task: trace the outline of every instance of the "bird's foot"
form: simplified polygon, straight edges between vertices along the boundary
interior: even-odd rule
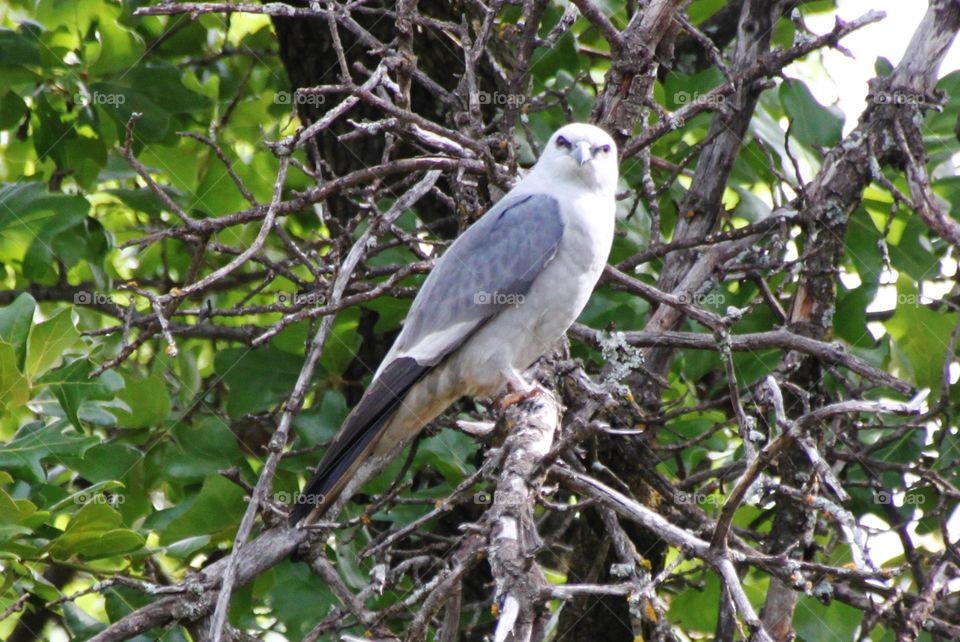
[[[538,395],[543,394],[543,389],[538,385],[529,383],[521,374],[512,369],[504,372],[510,391],[501,398],[500,403],[501,408],[505,409],[520,403]]]
[[[544,390],[538,386],[533,386],[530,390],[522,392],[512,392],[505,395],[501,398],[500,405],[502,409],[506,409],[540,395],[544,394]]]
[[[542,393],[542,392],[539,388],[535,388],[530,391],[521,393],[515,392],[509,393],[503,396],[500,401],[500,405],[502,409],[506,409],[529,399]]]

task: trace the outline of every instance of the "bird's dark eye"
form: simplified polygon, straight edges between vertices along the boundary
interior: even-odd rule
[[[556,140],[556,146],[560,148],[571,148],[571,144],[566,138],[562,136],[558,136]]]
[[[600,152],[605,154],[610,153],[611,149],[610,145],[606,144],[601,146],[600,146],[599,150]]]

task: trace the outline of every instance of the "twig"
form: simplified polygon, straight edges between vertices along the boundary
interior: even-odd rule
[[[30,598],[32,594],[25,592],[10,603],[0,615],[0,623],[12,615],[22,610],[25,604]]]
[[[868,379],[902,394],[912,394],[916,391],[912,385],[869,364],[852,354],[839,342],[827,343],[782,329],[763,332],[729,336],[730,348],[735,351],[756,351],[768,349],[777,349],[797,351],[814,356],[829,364],[842,366]],[[710,334],[672,331],[666,332],[635,331],[622,333],[626,342],[633,346],[652,347],[662,346],[706,350],[717,350],[716,342]],[[576,325],[571,329],[574,336],[599,346],[600,337],[596,330],[580,325]]]

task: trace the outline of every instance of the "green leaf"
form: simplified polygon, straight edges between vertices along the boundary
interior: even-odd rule
[[[97,24],[97,39],[88,45],[88,55],[96,61],[90,66],[90,72],[98,75],[113,72],[123,72],[144,55],[144,43],[135,33],[123,27],[116,19],[120,15],[119,7],[110,3],[103,3],[98,12],[101,18]]]
[[[328,585],[304,564],[284,560],[268,572],[259,576],[255,581],[255,593],[263,596],[264,601],[270,606],[271,614],[286,624],[287,635],[291,639],[299,639],[306,635],[315,624],[317,612],[326,612],[336,601]]]
[[[925,306],[909,279],[901,277],[897,284],[898,302],[894,315],[883,324],[893,339],[893,355],[896,362],[910,380],[919,386],[937,390],[941,382],[943,365],[952,332],[957,322],[957,314],[932,310]]]
[[[165,552],[170,556],[183,559],[191,556],[209,545],[211,538],[208,534],[186,538],[172,543],[164,547]]]
[[[216,474],[218,470],[239,466],[245,467],[245,459],[238,442],[238,438],[220,418],[213,416],[207,416],[194,423],[178,423],[171,431],[177,450],[167,456],[163,472],[169,479],[185,482],[196,482]]]
[[[924,435],[922,431],[916,430],[911,430],[902,435],[899,439],[875,451],[881,460],[907,464],[918,460],[924,448]],[[888,471],[883,473],[885,483],[896,487],[902,483],[901,478],[898,473]],[[875,510],[878,515],[884,515],[883,511]],[[878,508],[875,501],[873,508]]]
[[[42,160],[53,160],[57,168],[62,169],[66,167],[64,142],[75,139],[79,136],[73,126],[73,119],[65,114],[63,110],[57,108],[62,100],[53,93],[41,93],[33,98],[33,112],[31,121],[32,135],[31,139],[38,158]]]
[[[49,29],[59,26],[78,28],[83,31],[98,21],[100,10],[111,16],[117,15],[108,6],[104,6],[104,0],[36,0],[34,18]]]
[[[774,371],[780,358],[780,353],[776,350],[761,350],[753,352],[739,352],[734,354],[733,360],[738,380],[743,385],[751,385],[768,374]]]
[[[849,291],[841,286],[839,287],[837,308],[833,318],[835,334],[851,345],[866,348],[873,346],[876,342],[867,328],[866,308],[873,300],[876,295],[877,287],[873,284],[863,284],[858,287]]]
[[[67,601],[62,605],[63,613],[63,621],[70,635],[70,639],[75,640],[86,640],[92,637],[106,628],[106,625],[91,616],[74,603]]]
[[[63,310],[46,321],[34,327],[30,335],[26,359],[26,373],[29,378],[33,379],[45,373],[62,359],[65,353],[73,347],[80,339],[80,335],[75,327],[69,310]]]
[[[22,370],[27,348],[27,342],[36,305],[35,301],[29,293],[23,292],[9,305],[0,309],[0,340],[4,341],[12,346],[16,355],[15,365]]]
[[[28,500],[22,499],[17,500],[13,498],[0,488],[0,524],[17,524],[25,520],[38,511],[37,508],[33,503]]]
[[[107,149],[102,139],[96,138],[77,137],[64,141],[63,147],[64,155],[64,164],[72,170],[72,175],[79,184],[86,188],[92,187],[100,172],[107,162]],[[73,248],[79,250],[83,248]]]
[[[87,449],[100,441],[98,437],[87,437],[79,435],[71,430],[68,422],[61,420],[44,425],[39,422],[31,422],[16,432],[12,440],[0,446],[0,468],[10,471],[17,477],[33,482],[38,482],[44,480],[44,475],[41,462],[52,459],[58,463],[62,463],[62,456],[82,456]]]
[[[43,184],[34,182],[0,184],[0,229],[9,228],[18,231],[26,231],[30,236],[48,242],[57,234],[84,221],[89,211],[89,202],[81,196],[49,193]]]
[[[916,216],[908,212],[904,212],[897,216],[896,223],[903,225],[899,235],[888,244],[891,263],[898,270],[904,272],[915,280],[928,279],[938,274],[940,258],[931,249],[926,239],[928,232],[926,225]]]
[[[160,544],[169,544],[192,536],[216,533],[223,530],[234,528],[241,519],[245,509],[244,491],[235,484],[219,475],[211,475],[205,481],[199,493],[186,510],[168,524],[160,533]]]
[[[323,442],[332,438],[337,432],[349,411],[343,394],[335,390],[328,390],[323,393],[320,404],[298,414],[293,421],[293,426],[303,445],[307,446]]]
[[[801,595],[798,603],[793,622],[799,639],[808,641],[825,640],[851,640],[855,638],[855,633],[859,627],[863,614],[857,609],[837,601],[833,601],[829,605],[825,605],[815,598]]]
[[[720,597],[721,591],[719,578],[713,572],[705,572],[703,580],[703,589],[688,588],[674,597],[670,604],[669,617],[671,624],[682,626],[684,631],[696,630],[706,633],[711,633],[716,629],[717,613],[716,605]],[[710,608],[704,607],[711,604]]]
[[[20,371],[17,366],[17,360],[14,347],[5,341],[0,341],[0,418],[5,414],[12,414],[22,409],[29,399],[30,389],[28,380]]]
[[[619,330],[625,330],[642,327],[642,322],[650,308],[649,303],[637,297],[625,292],[612,290],[608,288],[599,288],[593,295],[581,315],[579,321],[595,328],[603,328],[612,326]]]
[[[82,404],[89,401],[113,399],[115,392],[122,387],[122,379],[114,372],[108,371],[94,378],[90,377],[96,366],[87,359],[78,359],[55,370],[49,372],[38,380],[39,383],[48,385],[70,422],[78,429],[82,428],[78,413]]]
[[[185,87],[182,79],[184,72],[174,65],[164,61],[151,61],[151,62],[135,66],[124,74],[123,80],[147,97],[162,109],[172,114],[184,114],[209,108],[211,104],[210,99]]]
[[[726,0],[696,0],[692,2],[687,10],[688,16],[693,24],[698,25],[718,11],[726,5]]]
[[[211,102],[208,98],[187,88],[182,81],[183,71],[167,62],[154,59],[150,62],[133,65],[122,63],[123,73],[112,79],[93,83],[84,97],[85,103],[107,113],[114,121],[119,132],[124,131],[133,113],[141,113],[135,129],[137,143],[167,141],[173,124],[179,124],[174,116],[209,109]],[[101,56],[96,65],[101,66],[104,60],[116,63],[115,56],[105,57]],[[101,29],[97,34],[104,36]]]
[[[891,75],[894,69],[894,65],[885,57],[880,56],[875,59],[874,68],[875,72],[878,77],[886,77]]]
[[[214,367],[217,374],[228,387],[227,412],[232,417],[238,417],[250,413],[266,410],[286,398],[294,386],[303,363],[303,358],[277,349],[268,345],[257,349],[237,348],[218,351],[215,356]]]
[[[104,503],[87,503],[71,521],[64,532],[51,543],[49,551],[55,558],[65,560],[75,555],[89,559],[94,559],[119,555],[141,549],[144,543],[143,538],[133,530],[123,528],[121,515],[114,509]]]
[[[40,57],[39,44],[36,36],[24,29],[19,31],[14,31],[7,29],[0,29],[0,65],[26,65],[35,66],[40,64]]]
[[[68,495],[47,508],[52,512],[62,511],[79,506],[84,506],[91,503],[98,503],[109,504],[111,500],[104,494],[104,491],[112,491],[116,489],[123,488],[123,484],[116,481],[110,480],[96,483]]]
[[[664,84],[664,90],[667,106],[672,109],[681,108],[690,103],[698,101],[712,89],[719,85],[724,80],[722,75],[718,69],[712,67],[701,72],[691,75],[676,72],[667,75]],[[708,116],[703,117],[703,123],[709,123]]]
[[[23,99],[11,90],[8,90],[6,94],[0,95],[0,130],[10,129],[22,121],[25,115],[28,114],[28,109]],[[0,53],[1,58],[3,53]]]
[[[393,330],[398,329],[408,313],[411,303],[410,299],[406,299],[391,297],[379,297],[363,305],[365,308],[371,310],[377,314],[377,321],[373,330],[379,334],[383,334]]]
[[[171,115],[152,101],[150,97],[133,88],[115,83],[101,82],[91,85],[91,101],[101,110],[107,113],[116,123],[119,130],[124,132],[133,113],[141,114],[134,131],[138,140],[145,142],[159,142],[165,138],[169,130]]]
[[[551,48],[538,48],[534,53],[534,58],[531,64],[530,68],[535,78],[541,86],[561,71],[565,72],[575,77],[580,69],[581,61],[577,51],[575,38],[571,31],[566,31]],[[518,100],[523,99],[505,95],[502,98],[496,95],[488,101],[492,104],[503,104],[510,99]]]
[[[164,378],[160,372],[156,371],[150,377],[140,378],[128,374],[124,376],[125,386],[116,396],[130,409],[117,408],[110,410],[116,417],[118,425],[127,428],[144,428],[163,425],[166,421],[171,412],[171,401]]]
[[[734,186],[733,189],[738,195],[740,199],[735,209],[735,215],[753,223],[759,221],[769,216],[771,212],[770,206],[762,199],[755,194],[749,189]]]
[[[334,323],[319,362],[328,374],[339,375],[343,373],[356,356],[361,343],[361,339],[357,331],[361,312],[358,308],[349,308],[337,314]]]
[[[84,452],[82,458],[75,463],[71,462],[71,466],[76,470],[88,481],[94,483],[110,481],[118,481],[127,486],[127,477],[138,461],[142,460],[142,453],[136,448],[127,444],[116,442],[98,443]]]
[[[461,481],[474,470],[470,463],[478,447],[476,441],[464,433],[448,429],[442,429],[438,434],[422,441],[417,451],[416,462],[420,465],[426,465],[441,473],[448,482],[455,484]]]
[[[118,188],[105,190],[103,192],[113,195],[133,210],[144,212],[156,217],[160,216],[165,207],[159,197],[150,189],[137,189]],[[161,189],[169,195],[175,201],[182,196],[180,192],[166,186],[161,186]]]
[[[862,207],[857,209],[850,219],[847,233],[844,235],[845,251],[864,284],[878,284],[883,267],[881,253],[878,242],[883,238],[866,209]]]
[[[33,532],[34,528],[11,523],[0,523],[0,543],[11,542],[22,537],[28,536]],[[2,606],[3,599],[1,595],[0,598],[0,606]]]
[[[838,109],[821,105],[802,81],[787,78],[780,86],[779,94],[782,105],[792,121],[792,135],[803,144],[813,148],[831,147],[839,143],[842,135],[844,116]]]

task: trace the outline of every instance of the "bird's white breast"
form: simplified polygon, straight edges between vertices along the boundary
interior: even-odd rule
[[[500,389],[504,382],[499,375],[506,368],[524,370],[551,348],[582,312],[604,268],[611,248],[615,222],[615,202],[612,196],[598,194],[592,191],[571,189],[554,195],[559,201],[564,224],[564,233],[556,255],[533,284],[521,304],[507,308],[476,334],[457,355],[456,371],[472,389],[466,394],[489,395]]]

